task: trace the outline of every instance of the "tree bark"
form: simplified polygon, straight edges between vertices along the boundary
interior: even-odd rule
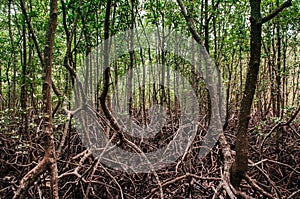
[[[106,5],[106,9],[104,27],[104,66],[105,70],[104,71],[103,78],[104,84],[102,92],[100,96],[100,102],[102,110],[108,120],[115,131],[120,132],[121,130],[116,120],[113,116],[106,103],[106,99],[108,95],[110,82],[110,73],[109,58],[110,50],[109,35],[110,19],[110,15],[112,3],[112,0],[108,0]],[[119,134],[120,136],[120,140],[121,138],[121,134]]]
[[[262,19],[260,10],[261,4],[261,0],[250,0],[251,14],[250,20],[251,24],[250,37],[250,58],[243,98],[242,99],[240,112],[239,117],[238,129],[236,143],[236,155],[235,160],[232,166],[231,173],[231,182],[235,189],[239,188],[241,181],[245,175],[248,169],[248,156],[249,152],[248,145],[248,137],[247,131],[250,118],[250,112],[255,91],[259,72],[260,61],[261,53],[261,44],[262,24],[272,19],[285,8],[291,6],[291,0],[287,1],[274,10],[271,14],[263,18]],[[178,3],[185,18],[190,31],[196,41],[200,44],[201,40],[193,25],[193,21],[183,3],[182,0],[177,0],[177,4]]]
[[[14,199],[19,198],[24,198],[28,189],[39,176],[47,170],[48,170],[50,174],[51,184],[51,192],[52,198],[58,199],[58,175],[55,148],[53,131],[52,122],[52,92],[51,94],[52,86],[52,65],[54,46],[54,38],[57,25],[57,6],[58,8],[57,0],[50,0],[50,14],[46,36],[46,44],[44,50],[44,58],[42,63],[43,69],[43,116],[44,124],[43,139],[44,143],[43,144],[45,150],[45,154],[42,160],[39,164],[26,174],[21,181],[19,186],[14,196]],[[22,2],[25,9],[23,0]]]
[[[277,8],[274,12],[267,16],[262,19],[260,10],[261,6],[261,0],[250,0],[251,13],[250,20],[251,24],[250,37],[250,57],[249,66],[247,74],[245,87],[244,94],[242,99],[240,112],[239,117],[238,129],[236,141],[235,145],[236,149],[236,156],[235,161],[232,168],[231,177],[231,182],[235,189],[238,189],[242,180],[247,172],[248,168],[248,153],[249,155],[248,136],[247,131],[250,118],[250,112],[256,87],[259,71],[261,52],[261,44],[262,24],[272,19],[281,11],[286,7],[291,6],[291,1],[287,1]]]
[[[249,153],[247,131],[250,118],[250,111],[256,86],[259,70],[261,51],[261,38],[262,24],[257,22],[261,19],[260,6],[260,0],[250,0],[251,12],[251,16],[250,20],[251,24],[250,41],[250,56],[249,67],[247,75],[244,93],[241,104],[238,127],[237,137],[235,146],[236,148],[236,156],[235,161],[232,168],[231,179],[232,184],[237,190],[243,177],[246,173],[248,168],[248,155]]]
[[[45,157],[49,159],[50,163],[49,172],[50,170],[52,198],[58,198],[58,175],[56,159],[54,139],[52,124],[52,66],[54,46],[54,38],[57,25],[57,10],[58,4],[57,0],[50,0],[50,16],[48,24],[48,27],[46,35],[46,45],[44,49],[44,58],[43,81],[43,106],[45,129],[44,133],[45,137]]]

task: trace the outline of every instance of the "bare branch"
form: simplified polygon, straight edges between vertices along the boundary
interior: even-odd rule
[[[251,179],[248,175],[245,175],[245,180],[255,189],[263,194],[267,197],[272,199],[273,198],[275,197],[271,194],[267,192],[256,184],[255,180]]]
[[[177,0],[177,2],[181,9],[181,11],[184,16],[184,18],[185,18],[189,29],[193,37],[199,45],[200,43],[201,45],[201,40],[200,36],[196,30],[194,26],[194,22],[192,18],[190,17],[189,13],[184,4],[182,1],[183,0]]]
[[[26,194],[26,192],[29,188],[36,180],[42,173],[44,173],[49,165],[50,162],[48,158],[42,158],[44,159],[23,177],[17,190],[13,198],[14,199],[24,198]]]
[[[300,111],[300,106],[297,111],[293,114],[287,122],[282,125],[290,125],[290,124],[296,117],[299,113]]]

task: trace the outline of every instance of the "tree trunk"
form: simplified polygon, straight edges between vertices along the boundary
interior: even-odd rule
[[[2,94],[2,64],[0,59],[0,80],[1,78],[0,85],[0,111],[4,110],[3,109],[3,102],[4,100]]]
[[[110,52],[109,35],[110,20],[110,16],[112,1],[108,0],[106,5],[106,9],[104,27],[104,68],[105,68],[103,76],[103,81],[104,87],[103,85],[103,90],[100,96],[100,102],[102,110],[106,117],[110,122],[114,130],[119,131],[120,129],[117,123],[117,122],[111,113],[106,103],[106,99],[108,95],[109,89],[110,79],[110,75],[109,56]]]
[[[44,49],[44,58],[43,81],[43,104],[44,120],[45,128],[44,132],[45,138],[45,157],[49,159],[50,163],[50,167],[49,169],[51,177],[51,189],[53,198],[58,198],[58,175],[56,159],[54,139],[52,124],[52,66],[54,46],[54,38],[57,25],[57,9],[58,5],[57,0],[50,0],[50,16],[48,24],[48,27],[46,35],[46,45]]]
[[[250,111],[256,86],[259,70],[261,51],[261,36],[262,24],[257,22],[261,19],[260,8],[260,0],[250,0],[251,10],[251,22],[250,45],[250,56],[249,69],[247,75],[244,93],[241,104],[238,127],[237,137],[235,146],[236,148],[236,157],[235,162],[233,165],[231,177],[232,177],[231,181],[234,186],[237,190],[243,177],[246,173],[248,168],[248,152],[249,154],[248,143],[247,130],[250,117]]]
[[[273,18],[286,7],[291,6],[291,1],[286,2],[276,9],[269,15],[261,19],[261,14],[260,10],[261,4],[261,0],[250,0],[251,14],[250,20],[251,24],[250,37],[250,56],[249,67],[246,79],[244,94],[242,99],[240,112],[239,117],[238,129],[236,141],[235,145],[236,149],[236,156],[235,161],[232,168],[231,177],[231,182],[235,189],[239,188],[241,181],[245,175],[248,169],[248,153],[249,155],[248,136],[247,131],[250,118],[250,112],[256,87],[258,77],[260,61],[261,53],[261,44],[262,24],[272,19]]]
[[[12,80],[13,86],[13,91],[11,97],[8,102],[10,108],[15,108],[16,90],[16,68],[17,62],[16,51],[14,43],[13,32],[12,28],[11,15],[11,10],[12,10],[11,6],[12,0],[9,0],[8,14],[8,18],[9,34],[12,49],[13,61],[13,76]]]
[[[39,164],[26,174],[21,181],[19,186],[13,198],[15,199],[20,198],[25,198],[27,191],[30,187],[36,180],[41,174],[48,170],[50,174],[51,184],[51,198],[58,199],[58,175],[54,139],[52,124],[52,92],[51,94],[52,86],[52,65],[54,45],[54,37],[57,25],[57,6],[58,8],[57,0],[50,0],[50,14],[46,36],[46,44],[44,50],[44,57],[40,56],[42,62],[43,70],[43,120],[44,124],[43,139],[43,145],[45,150],[45,154],[43,159],[39,163]],[[23,1],[21,0],[24,15],[26,15],[25,5]],[[28,24],[32,33],[33,30],[29,23]],[[38,46],[36,42],[36,46],[38,50]]]
[[[22,122],[24,126],[23,131],[27,136],[30,141],[31,141],[30,134],[28,130],[28,123],[29,125],[27,106],[27,86],[26,82],[27,76],[27,46],[26,29],[25,24],[24,24],[22,29],[23,45],[23,54],[22,73],[22,81],[20,94],[20,98],[22,113]]]
[[[276,90],[276,116],[277,118],[281,118],[282,115],[281,110],[282,99],[281,96],[281,43],[280,28],[280,24],[279,19],[276,23],[276,28],[277,46],[277,58],[276,62],[277,67],[276,72],[276,85],[277,83]],[[276,129],[276,150],[278,157],[280,152],[279,145],[281,128],[277,128],[279,129]],[[279,6],[279,0],[276,1],[276,6]]]

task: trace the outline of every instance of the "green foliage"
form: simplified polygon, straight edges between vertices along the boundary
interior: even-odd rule
[[[210,55],[220,70],[226,87],[230,87],[231,103],[236,104],[232,107],[238,107],[243,90],[249,57],[249,24],[250,8],[247,1],[218,1],[208,1],[208,5],[204,5],[202,1],[185,1],[185,5],[194,21],[196,28],[204,43],[205,14],[208,18],[209,44]],[[59,2],[58,17],[58,25],[55,40],[55,46],[53,64],[53,80],[58,89],[63,92],[68,89],[71,94],[72,85],[69,71],[63,66],[66,53],[67,36],[65,29],[66,27],[69,35],[74,25],[74,19],[78,17],[71,48],[72,57],[70,62],[76,71],[84,65],[84,61],[88,53],[95,47],[103,42],[104,36],[104,22],[106,1],[83,1],[65,0],[66,24],[64,24],[62,6]],[[8,15],[8,4],[3,2],[0,8],[0,25],[1,29],[0,38],[0,54],[2,93],[3,98],[7,100],[12,91],[12,82],[16,81],[16,87],[17,107],[20,103],[20,90],[22,86],[22,55],[24,51],[22,44],[23,40],[22,29],[25,25],[27,33],[27,75],[25,83],[30,105],[36,109],[40,107],[42,96],[42,67],[38,57],[35,45],[32,39],[19,4],[12,1],[12,15],[11,19],[14,45],[16,49],[17,62],[16,66],[16,79],[14,79],[12,47],[9,37],[7,13]],[[263,32],[262,67],[257,91],[257,95],[266,93],[270,96],[272,81],[275,81],[270,76],[276,72],[269,70],[275,67],[276,59],[276,52],[273,48],[277,43],[275,31],[276,24],[280,23],[281,48],[286,50],[285,67],[281,67],[277,74],[286,79],[288,87],[286,91],[289,95],[287,101],[288,107],[296,106],[300,103],[293,99],[290,84],[298,84],[294,81],[298,73],[299,60],[297,57],[299,53],[299,34],[300,20],[298,16],[300,1],[295,0],[290,8],[285,10],[275,19],[264,25]],[[135,27],[144,28],[145,32],[151,31],[149,27],[155,26],[178,31],[183,35],[191,36],[184,18],[176,1],[150,1],[134,1],[134,5],[129,1],[114,1],[111,12],[110,25],[110,34],[113,35],[129,29],[133,23]],[[27,13],[37,38],[40,50],[44,50],[49,7],[47,1],[26,1]],[[170,69],[177,70],[185,76],[192,83],[193,77],[190,63],[186,63],[170,53],[166,53],[165,58]],[[130,60],[128,53],[111,65],[111,79],[115,80],[114,74],[121,76],[127,73]],[[146,50],[141,53],[135,52],[134,68],[142,63],[141,55],[147,64],[151,56],[152,63],[161,63],[155,52],[151,51],[150,56]],[[262,13],[264,17],[276,8],[276,1],[270,0],[263,0],[262,5]],[[289,116],[290,108],[282,107],[285,114]],[[57,96],[53,95],[53,104],[57,104],[59,100]],[[199,87],[204,88],[204,81],[199,81]],[[257,96],[256,103],[262,101]],[[283,63],[284,54],[280,59]],[[118,71],[114,70],[115,63]],[[59,124],[61,119],[56,120]],[[68,94],[70,99],[72,95]]]

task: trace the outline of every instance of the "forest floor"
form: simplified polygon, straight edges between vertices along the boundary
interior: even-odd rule
[[[135,174],[129,174],[111,169],[102,164],[83,146],[79,136],[74,128],[70,128],[60,157],[58,159],[59,181],[59,193],[61,198],[160,198],[160,186],[165,198],[212,198],[216,191],[221,179],[223,163],[224,163],[220,147],[216,145],[211,152],[201,159],[198,158],[198,152],[201,145],[201,136],[204,132],[200,130],[193,144],[183,162],[180,157],[175,163],[155,172],[160,180],[159,184],[156,177],[153,173]],[[289,126],[280,126],[277,122],[266,120],[262,122],[256,119],[252,119],[249,128],[250,155],[249,160],[249,169],[247,179],[242,182],[241,191],[253,198],[300,198],[300,121],[298,116]],[[41,146],[41,120],[37,117],[33,117],[30,121],[30,133],[25,135],[20,124],[20,118],[7,115],[1,115],[0,142],[0,198],[11,198],[24,175],[37,164],[43,156],[43,146]],[[48,175],[43,174],[28,192],[28,198],[49,198],[50,183]],[[237,120],[234,116],[230,121],[225,134],[227,140],[233,151]],[[64,128],[64,115],[55,118],[56,124],[54,128],[58,148]],[[168,136],[158,138],[168,140]],[[225,197],[225,193],[220,193],[220,197]]]

